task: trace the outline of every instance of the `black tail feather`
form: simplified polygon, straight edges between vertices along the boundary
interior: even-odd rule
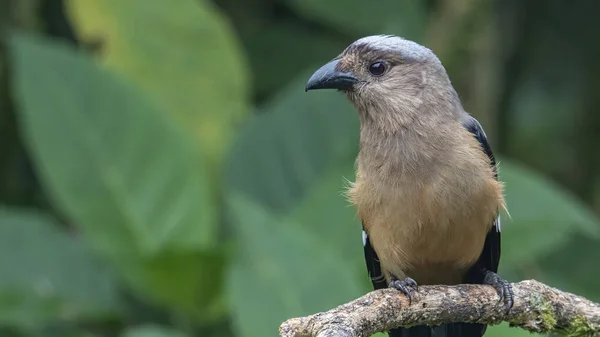
[[[433,327],[423,326],[417,326],[409,328],[400,328],[389,330],[389,337],[481,337],[485,332],[487,325],[467,323],[452,323]]]

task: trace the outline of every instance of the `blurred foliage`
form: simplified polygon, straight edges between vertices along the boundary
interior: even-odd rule
[[[419,39],[424,31],[427,16],[426,1],[396,0],[386,0],[379,2],[378,6],[386,9],[374,15],[364,15],[374,9],[372,3],[360,1],[333,0],[329,1],[309,0],[287,0],[299,14],[345,32],[360,35],[365,32],[377,32],[401,35],[411,39]]]
[[[0,210],[0,237],[2,241],[0,245],[0,267],[3,271],[3,276],[0,280],[0,323],[18,325],[26,329],[32,329],[53,319],[62,319],[73,320],[120,313],[122,308],[118,300],[117,284],[114,275],[106,270],[81,241],[59,230],[55,220],[48,216],[32,210],[16,208]]]
[[[299,315],[306,315],[342,304],[348,300],[361,294],[361,280],[354,272],[354,265],[344,258],[341,252],[311,231],[290,219],[274,217],[258,204],[253,204],[233,195],[229,205],[239,226],[238,237],[240,244],[238,257],[233,263],[227,278],[229,283],[228,288],[237,331],[240,336],[258,336],[271,335],[281,322],[288,318]]]
[[[203,151],[208,162],[216,166],[233,138],[234,126],[242,121],[247,109],[247,73],[245,61],[231,30],[212,4],[191,0],[176,0],[168,2],[139,0],[131,1],[109,0],[68,0],[67,9],[83,41],[97,41],[101,44],[99,54],[106,65],[122,74],[148,92],[158,104],[177,117],[178,121],[198,140],[197,144]],[[215,167],[211,169],[214,173],[218,172]]]
[[[358,37],[378,33],[400,34],[429,46],[440,55],[468,110],[481,120],[500,159],[500,178],[505,182],[509,215],[504,213],[501,272],[510,279],[534,278],[599,301],[597,258],[600,251],[600,153],[594,150],[600,145],[597,89],[600,64],[598,2],[586,1],[569,7],[557,0],[507,1],[384,1],[376,5],[362,1],[234,0],[119,1],[115,0],[8,0],[0,2],[0,267],[0,335],[10,337],[33,336],[214,337],[276,336],[279,323],[286,318],[325,310],[357,297],[371,288],[364,265],[359,222],[343,195],[346,183],[354,179],[353,163],[358,147],[358,118],[344,96],[331,92],[303,93],[308,75]],[[526,333],[501,325],[488,328],[488,336],[517,336]]]
[[[200,307],[195,311],[202,312],[212,297],[215,279],[206,278],[199,268],[218,271],[222,266],[213,261],[216,236],[215,208],[208,191],[207,176],[193,140],[140,94],[109,74],[101,71],[90,59],[60,46],[14,34],[10,44],[16,72],[15,97],[22,109],[21,123],[41,179],[57,204],[83,232],[97,251],[114,262],[129,281],[150,296],[186,309]],[[78,165],[72,165],[73,158],[78,158]],[[79,95],[72,95],[78,89]]]

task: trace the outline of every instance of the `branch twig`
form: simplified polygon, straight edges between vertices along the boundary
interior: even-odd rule
[[[429,286],[421,286],[409,306],[406,297],[394,289],[384,289],[371,292],[357,299],[326,312],[288,320],[281,325],[279,332],[282,337],[364,337],[399,326],[438,325],[443,323],[460,322],[483,323],[490,325],[498,324],[504,321],[532,332],[545,333],[551,332],[568,336],[600,336],[600,305],[579,296],[561,291],[533,280],[512,283],[515,297],[514,305],[508,314],[504,313],[503,305],[494,289],[485,285]]]

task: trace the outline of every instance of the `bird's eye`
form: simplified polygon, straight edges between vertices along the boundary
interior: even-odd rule
[[[369,67],[369,72],[373,75],[377,76],[381,76],[386,70],[386,67],[384,63],[380,62],[374,62],[376,63],[372,63]]]

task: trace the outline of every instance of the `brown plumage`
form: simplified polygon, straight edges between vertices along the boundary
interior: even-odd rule
[[[366,234],[365,251],[370,273],[377,273],[379,265],[387,283],[409,277],[421,284],[491,283],[503,295],[507,282],[496,276],[500,250],[500,227],[496,221],[499,209],[504,207],[503,186],[497,179],[494,159],[484,134],[478,122],[465,112],[441,62],[430,50],[411,41],[392,36],[371,36],[356,41],[331,62],[319,69],[308,82],[307,89],[335,88],[343,91],[357,109],[360,121],[360,150],[356,162],[356,182],[352,183],[347,193],[349,199],[356,208]],[[438,335],[481,335],[486,328],[463,324],[437,331]],[[421,329],[413,329],[409,336],[429,336]],[[376,288],[380,275],[371,275]],[[368,257],[370,246],[374,251],[376,256]],[[506,302],[509,308],[512,300],[511,296]],[[398,290],[406,291],[405,287],[399,285]]]
[[[417,128],[402,130],[390,135],[384,135],[374,126],[363,127],[361,131],[360,153],[357,159],[357,180],[347,193],[355,207],[389,280],[388,272],[392,272],[399,280],[409,275],[420,284],[461,284],[465,271],[474,264],[483,249],[484,241],[502,203],[502,185],[493,176],[489,161],[472,135],[454,122],[435,125],[432,121]],[[448,132],[447,138],[433,135],[440,127],[461,131],[457,133]]]

